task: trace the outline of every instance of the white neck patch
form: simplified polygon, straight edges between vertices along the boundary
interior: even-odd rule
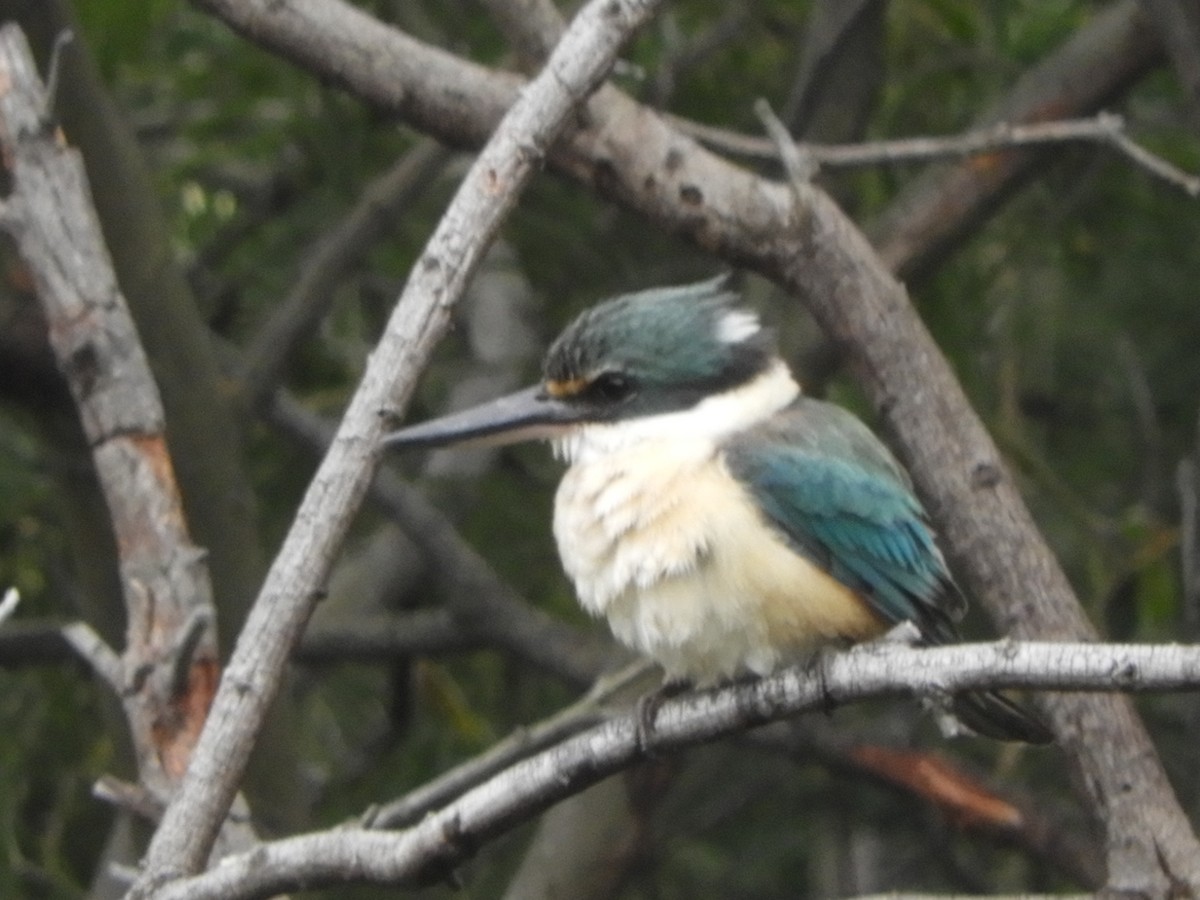
[[[571,463],[591,460],[629,448],[643,442],[665,439],[687,441],[715,440],[751,426],[769,417],[791,403],[801,391],[783,360],[776,360],[766,370],[749,382],[722,393],[707,397],[689,409],[647,416],[614,423],[590,424],[574,428],[568,433],[551,438],[555,455]]]

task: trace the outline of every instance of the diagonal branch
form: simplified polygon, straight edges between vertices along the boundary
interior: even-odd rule
[[[418,373],[448,324],[450,310],[498,226],[573,109],[601,82],[623,42],[656,8],[655,0],[593,0],[576,18],[542,71],[514,104],[468,174],[417,263],[349,407],[331,447],[312,482],[239,639],[189,769],[148,849],[146,871],[132,895],[145,896],[175,875],[197,871],[207,856],[216,830],[227,811],[267,707],[277,691],[286,658],[295,643],[349,523],[369,485],[384,424],[381,412],[407,403]],[[312,3],[294,3],[278,8],[301,13],[316,8]]]
[[[394,165],[367,185],[355,205],[319,242],[306,256],[296,283],[246,349],[242,368],[240,389],[246,403],[254,409],[267,401],[278,383],[287,360],[300,342],[308,338],[326,312],[336,286],[348,270],[360,263],[373,245],[390,227],[400,212],[427,187],[435,174],[451,155],[434,141],[425,138]]]
[[[927,649],[881,641],[822,657],[819,674],[803,668],[790,669],[760,681],[741,683],[664,702],[658,710],[650,735],[653,753],[673,751],[788,716],[872,697],[914,694],[918,696],[985,687],[1028,687],[1088,690],[1171,690],[1200,687],[1200,646],[1176,646],[1019,643],[1002,642]],[[230,857],[209,873],[175,883],[162,891],[161,900],[232,900],[269,895],[294,888],[365,882],[412,886],[443,875],[478,849],[480,844],[516,826],[548,806],[632,764],[648,751],[640,744],[640,715],[636,710],[577,735],[503,771],[403,832],[388,833],[348,827],[265,843],[251,852]]]

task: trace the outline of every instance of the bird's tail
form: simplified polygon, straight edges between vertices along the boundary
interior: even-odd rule
[[[1031,744],[1047,744],[1053,742],[1053,733],[1037,712],[1003,692],[991,690],[961,692],[953,696],[950,706],[955,717],[972,732],[995,740],[1024,742]],[[959,639],[958,631],[950,616],[940,607],[922,609],[925,615],[918,625],[925,643],[936,646],[956,643]],[[951,582],[947,582],[947,588],[957,593],[959,589]]]
[[[1049,728],[1034,711],[998,691],[972,691],[955,695],[952,700],[952,711],[962,724],[977,734],[1001,741],[1017,741],[1033,744],[1045,744],[1053,742],[1053,735]]]

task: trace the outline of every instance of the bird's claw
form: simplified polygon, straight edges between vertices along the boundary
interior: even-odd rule
[[[651,743],[655,727],[655,722],[659,709],[665,701],[682,693],[690,687],[690,682],[683,680],[667,680],[658,688],[643,695],[636,701],[634,709],[635,717],[635,739],[639,752],[644,755],[650,755],[652,751]]]

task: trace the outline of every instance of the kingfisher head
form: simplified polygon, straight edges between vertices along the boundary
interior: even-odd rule
[[[581,435],[608,440],[696,427],[715,433],[770,414],[793,398],[798,390],[776,351],[773,335],[728,287],[726,276],[694,284],[652,289],[613,298],[583,312],[555,339],[544,360],[542,381],[535,386],[467,410],[394,432],[383,438],[387,445],[429,447],[464,443],[497,445],[538,438],[553,439],[566,456],[575,457]]]

